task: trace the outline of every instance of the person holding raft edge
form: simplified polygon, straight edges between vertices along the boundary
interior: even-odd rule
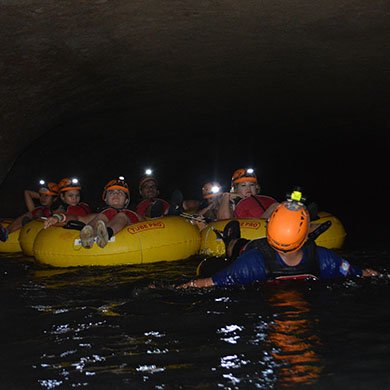
[[[38,191],[26,190],[24,192],[25,203],[28,211],[15,219],[8,227],[3,227],[0,223],[0,241],[6,242],[9,234],[19,229],[24,225],[34,219],[37,219],[41,217],[47,218],[51,216],[51,207],[53,203],[58,195],[58,187],[56,183],[52,182],[47,183],[43,180],[39,180],[39,187]],[[39,205],[35,204],[34,200],[38,200]]]
[[[269,218],[267,225],[265,238],[249,241],[245,239],[244,245],[239,245],[237,251],[238,257],[225,268],[217,272],[211,277],[196,279],[178,286],[176,288],[198,288],[216,286],[242,286],[249,285],[254,282],[276,280],[313,279],[326,280],[355,277],[364,277],[379,276],[378,272],[369,268],[364,269],[354,266],[348,261],[331,250],[316,245],[313,238],[309,238],[309,228],[310,220],[309,213],[304,205],[300,200],[299,194],[292,194],[292,198],[278,205]],[[240,241],[238,221],[232,221],[230,225],[234,226],[229,233],[229,237],[225,237],[225,245],[229,246],[229,239]]]
[[[44,228],[46,229],[53,225],[60,223],[61,224],[71,220],[78,220],[80,217],[85,216],[91,213],[90,206],[84,202],[80,202],[81,196],[81,186],[79,180],[76,178],[67,178],[62,179],[58,184],[59,198],[56,202],[54,202],[51,208],[53,211],[51,216],[44,221]]]

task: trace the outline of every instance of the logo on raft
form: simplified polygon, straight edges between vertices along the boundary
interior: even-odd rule
[[[252,229],[256,230],[260,228],[261,226],[261,222],[253,221],[241,221],[240,223],[240,227],[243,228]]]
[[[136,234],[138,233],[146,230],[163,229],[165,228],[165,224],[163,222],[159,221],[149,221],[151,222],[147,222],[140,224],[135,225],[137,226],[130,225],[127,229],[127,231],[131,234]]]

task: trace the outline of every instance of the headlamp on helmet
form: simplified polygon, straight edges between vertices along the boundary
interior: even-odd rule
[[[204,199],[207,199],[217,197],[221,192],[221,187],[219,183],[215,182],[207,182],[202,188],[202,195]]]
[[[130,195],[128,185],[125,181],[125,180],[124,176],[120,176],[116,179],[111,180],[105,185],[102,196],[103,200],[105,200],[106,195],[107,191],[116,190],[120,190],[124,192],[129,199]]]
[[[254,169],[250,168],[246,169],[240,168],[242,169],[238,169],[233,173],[231,181],[231,186],[233,187],[237,185],[238,183],[247,182],[252,182],[257,183],[257,178]]]
[[[139,191],[141,191],[143,186],[149,181],[153,181],[157,187],[158,185],[157,179],[153,176],[152,177],[153,171],[153,170],[149,168],[145,170],[145,172],[144,176],[142,176],[139,182]]]
[[[72,190],[81,190],[81,186],[78,179],[76,178],[64,178],[59,182],[58,186],[59,188],[59,192],[64,192]]]
[[[41,179],[39,181],[39,191],[38,189],[39,194],[51,196],[57,196],[58,194],[58,187],[56,183],[52,182],[50,182],[46,183],[45,180]]]
[[[287,197],[286,195],[287,201],[294,202],[296,202],[300,204],[301,205],[303,205],[306,200],[306,197],[304,197],[302,191],[301,187],[295,187],[293,191],[291,193],[287,193]]]

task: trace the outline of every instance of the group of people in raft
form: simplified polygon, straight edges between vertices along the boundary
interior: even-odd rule
[[[38,192],[25,190],[25,201],[28,211],[16,219],[6,227],[0,225],[0,241],[6,241],[10,233],[19,229],[30,220],[43,217],[45,230],[54,225],[61,226],[77,222],[82,246],[87,249],[96,244],[103,249],[112,237],[127,226],[151,218],[161,217],[165,215],[182,215],[187,217],[201,229],[210,221],[232,219],[225,227],[223,232],[215,232],[223,239],[226,249],[226,255],[232,259],[229,265],[211,277],[196,279],[176,287],[182,288],[236,285],[247,285],[257,281],[263,281],[271,279],[306,278],[330,279],[361,276],[379,276],[378,272],[371,269],[362,269],[353,265],[333,251],[316,245],[310,234],[313,228],[309,221],[316,216],[315,210],[306,207],[300,196],[280,203],[270,196],[260,195],[260,188],[255,172],[251,169],[241,169],[233,172],[230,192],[222,192],[219,183],[209,182],[202,186],[202,200],[184,200],[180,191],[175,191],[170,202],[159,198],[158,182],[154,176],[147,174],[139,180],[139,192],[142,199],[133,209],[128,208],[130,200],[130,193],[128,185],[123,177],[111,180],[104,187],[102,195],[105,207],[93,213],[88,204],[80,201],[81,186],[77,179],[64,178],[58,184],[41,182]],[[266,237],[250,241],[240,238],[240,223],[234,218],[267,218]],[[40,202],[37,207],[35,201]]]

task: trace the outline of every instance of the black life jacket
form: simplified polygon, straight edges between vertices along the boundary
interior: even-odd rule
[[[263,255],[267,276],[269,280],[282,279],[302,279],[311,278],[320,279],[320,267],[316,252],[316,245],[314,241],[310,239],[304,244],[303,249],[305,253],[305,263],[301,262],[295,266],[283,266],[277,258],[276,252],[269,244],[266,238],[258,239],[249,242],[244,251],[255,248]]]

